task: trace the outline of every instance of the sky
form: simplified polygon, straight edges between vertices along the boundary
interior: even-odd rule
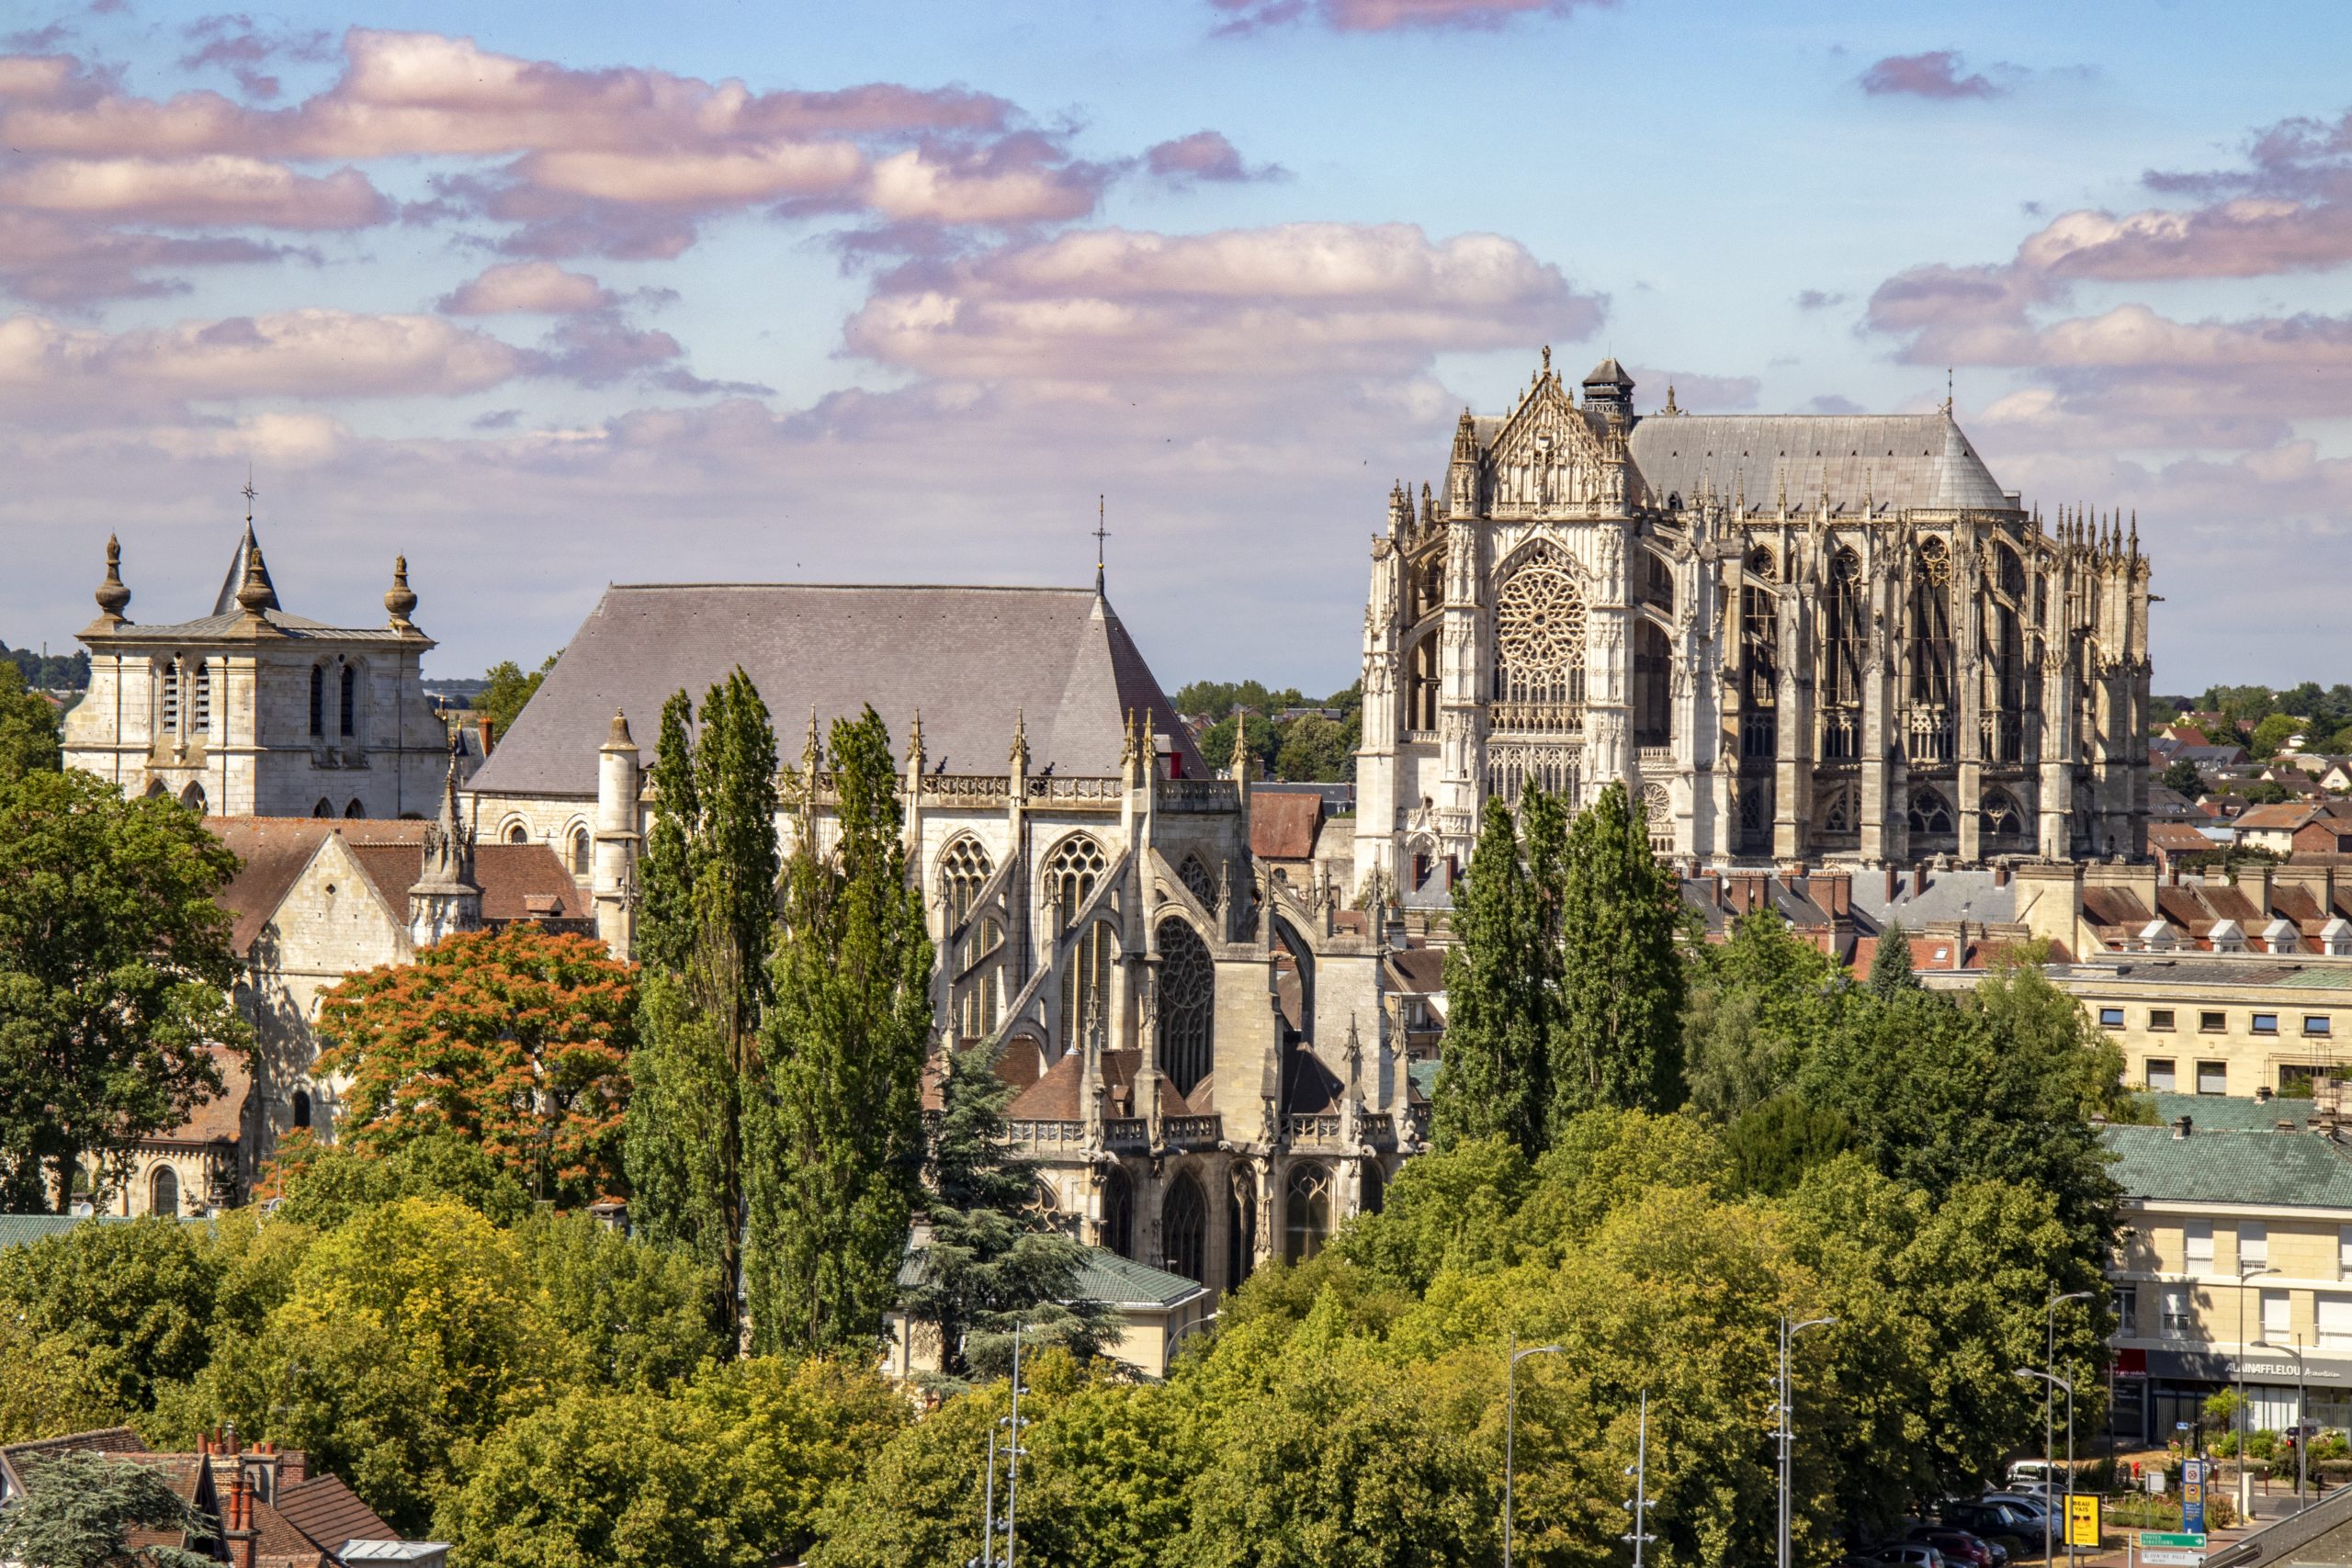
[[[2155,573],[2155,688],[2352,678],[2352,9],[2328,3],[1809,4],[1797,0],[800,0],[797,3],[304,6],[232,13],[146,0],[0,4],[0,641],[69,649],[117,534],[136,621],[205,615],[242,528],[250,471],[257,531],[286,608],[335,625],[371,625],[401,554],[444,678],[559,649],[608,582],[719,581],[1087,583],[1102,507],[1111,597],[1164,682],[1253,677],[1320,694],[1356,677],[1369,551],[1392,483],[1440,480],[1455,415],[1506,409],[1550,344],[1571,379],[1606,354],[1631,367],[1637,405],[1708,412],[1924,412],[1946,396],[2002,482],[2034,502],[2134,513]]]

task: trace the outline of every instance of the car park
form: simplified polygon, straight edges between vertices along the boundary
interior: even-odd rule
[[[1943,1525],[1920,1524],[1913,1526],[1907,1532],[1907,1540],[1934,1546],[1957,1568],[2003,1568],[2008,1554],[1971,1531],[1947,1524]]]
[[[1955,1568],[1935,1545],[1918,1541],[1896,1540],[1884,1543],[1872,1550],[1871,1555],[1887,1568]]]

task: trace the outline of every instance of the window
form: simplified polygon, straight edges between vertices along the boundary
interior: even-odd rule
[[[1323,1167],[1310,1163],[1295,1167],[1289,1174],[1285,1206],[1285,1261],[1302,1263],[1318,1254],[1330,1230],[1330,1179]]]
[[[192,703],[192,726],[195,732],[200,735],[208,733],[210,722],[210,684],[209,661],[199,659],[194,664]]]
[[[528,835],[526,826],[518,822],[510,825],[506,831],[505,841],[511,844],[523,844],[528,842]]]
[[[591,870],[591,837],[585,826],[574,829],[571,838],[571,870],[574,877],[586,877]]]
[[[158,1166],[151,1178],[150,1213],[160,1216],[177,1217],[180,1206],[178,1178],[170,1166]]]
[[[1178,1175],[1170,1190],[1163,1216],[1164,1268],[1198,1283],[1205,1283],[1205,1207],[1197,1180],[1188,1173]]]
[[[2288,1344],[2292,1335],[2290,1297],[2287,1291],[2266,1289],[2261,1293],[2260,1332],[2263,1342],[2283,1345]]]
[[[2133,1337],[2137,1331],[2137,1287],[2132,1285],[2119,1285],[2112,1287],[2111,1297],[2118,1322],[2118,1333],[2124,1337]]]
[[[323,666],[312,666],[310,681],[309,733],[314,737],[322,737],[324,733],[324,701],[325,681]]]
[[[1949,835],[1955,830],[1951,808],[1941,795],[1934,789],[1922,785],[1914,788],[1910,796],[1907,821],[1911,832],[1925,835]]]
[[[2335,1294],[2320,1294],[2315,1299],[2316,1336],[2318,1348],[2335,1349],[2352,1348],[2352,1296]]]
[[[2167,1286],[2163,1288],[2161,1337],[2166,1339],[2184,1339],[2189,1337],[2190,1325],[2189,1297],[2188,1288],[2180,1286]]]
[[[2155,1092],[2174,1092],[2177,1088],[2176,1065],[2173,1059],[2150,1058],[2145,1063],[2144,1078],[2147,1089]]]
[[[2225,1013],[2219,1011],[2201,1011],[2199,1015],[2199,1029],[2201,1032],[2213,1033],[2225,1032],[2227,1028]]]
[[[2120,1007],[2104,1007],[2099,1010],[2099,1021],[2102,1028],[2121,1028],[2124,1022],[2124,1010]]]
[[[355,734],[356,670],[352,666],[346,665],[340,671],[339,733],[347,739]]]
[[[312,1106],[311,1098],[305,1089],[296,1089],[291,1100],[291,1123],[294,1128],[307,1129],[312,1125]]]
[[[1133,1196],[1131,1185],[1124,1170],[1114,1164],[1106,1169],[1103,1176],[1102,1215],[1099,1243],[1124,1257],[1131,1253],[1133,1235]]]
[[[332,818],[334,814],[330,802],[322,796],[314,805],[312,815],[313,818]]]
[[[1225,1287],[1227,1291],[1235,1290],[1247,1279],[1254,1263],[1256,1246],[1257,1200],[1255,1179],[1248,1170],[1238,1168],[1231,1171],[1227,1198],[1227,1267]]]
[[[2274,1035],[2278,1032],[2278,1021],[2277,1013],[2257,1012],[2252,1015],[2252,1027],[2255,1033]]]
[[[1077,1048],[1082,1040],[1093,1039],[1107,1046],[1115,1032],[1115,1021],[1109,1014],[1111,1000],[1109,993],[1110,973],[1116,948],[1112,924],[1106,920],[1093,920],[1067,950],[1069,966],[1062,985],[1061,1040],[1063,1050]]]
[[[176,734],[179,716],[179,668],[176,661],[166,661],[161,668],[161,728],[167,734]]]
[[[2304,1015],[2301,1021],[2301,1029],[2304,1035],[2324,1037],[2332,1035],[2332,1021],[2330,1015]]]
[[[2170,1009],[2152,1009],[2148,1015],[2147,1028],[2152,1032],[2172,1032],[2175,1028],[2175,1010]]]
[[[2241,1221],[2238,1227],[2238,1266],[2240,1273],[2268,1267],[2267,1224],[2261,1222]]]
[[[2227,1066],[2225,1062],[2206,1060],[2197,1063],[2196,1092],[2201,1095],[2225,1095],[2227,1091]]]
[[[346,819],[364,819],[367,814],[362,802],[357,797],[354,797],[347,802],[344,814]]]
[[[2192,1220],[2186,1223],[2184,1229],[2184,1242],[2185,1271],[2194,1274],[2211,1274],[2214,1269],[2214,1247],[2212,1226],[2211,1221]]]
[[[967,982],[959,1006],[959,1032],[964,1038],[979,1039],[993,1032],[997,1027],[1001,998],[1001,966],[990,961],[1003,943],[1002,927],[994,919],[983,918],[968,944],[963,978]]]
[[[1379,1163],[1367,1160],[1362,1168],[1360,1207],[1363,1213],[1375,1214],[1381,1213],[1385,1201],[1385,1174]]]
[[[1213,1030],[1216,984],[1215,966],[1204,943],[1185,920],[1171,918],[1161,922],[1157,934],[1164,963],[1159,986],[1160,1061],[1178,1094],[1190,1095],[1213,1067]]]
[[[946,929],[951,934],[966,922],[993,871],[991,859],[977,840],[968,836],[958,838],[941,856],[940,888],[946,913]]]
[[[1069,931],[1108,865],[1101,848],[1085,835],[1073,835],[1058,843],[1046,867],[1041,891],[1053,914],[1052,933],[1058,935]]]

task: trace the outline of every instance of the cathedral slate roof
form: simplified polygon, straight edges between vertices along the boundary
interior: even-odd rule
[[[1882,514],[1901,510],[2015,510],[2018,503],[2005,492],[1951,417],[1942,412],[1923,415],[1654,415],[1634,423],[1628,438],[1631,454],[1656,502],[1679,493],[1687,502],[1705,488],[1727,502],[1743,493],[1750,508],[1772,508],[1784,492],[1792,510],[1811,510],[1818,504],[1826,483],[1831,506],[1849,517],[1859,517],[1867,502]]]
[[[681,688],[695,699],[740,663],[768,705],[784,760],[797,761],[811,706],[824,726],[872,705],[888,727],[894,749],[903,757],[911,718],[921,711],[928,768],[951,773],[1003,774],[1018,712],[1026,729],[1031,775],[1108,777],[1118,772],[1128,711],[1143,712],[1175,748],[1184,777],[1212,776],[1175,710],[1109,604],[1087,589],[760,584],[613,585],[582,626],[538,691],[467,786],[478,795],[595,795],[598,750],[618,708],[650,760],[663,702]]]

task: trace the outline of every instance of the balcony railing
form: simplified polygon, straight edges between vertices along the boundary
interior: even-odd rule
[[[1295,1114],[1285,1118],[1288,1139],[1295,1144],[1329,1144],[1338,1142],[1341,1133],[1341,1117],[1335,1113]]]
[[[1221,1115],[1169,1117],[1162,1122],[1163,1142],[1171,1146],[1191,1148],[1215,1145],[1223,1139]]]
[[[1228,812],[1238,810],[1238,799],[1235,785],[1228,781],[1202,779],[1163,779],[1157,782],[1155,798],[1160,807],[1181,812]]]
[[[1510,701],[1496,701],[1489,705],[1488,717],[1490,730],[1568,736],[1582,734],[1584,709],[1583,704]]]
[[[1011,1137],[1015,1141],[1038,1147],[1069,1147],[1083,1145],[1086,1126],[1081,1120],[1015,1120],[1009,1122]]]
[[[1143,1118],[1106,1119],[1103,1124],[1105,1145],[1114,1147],[1148,1147],[1149,1142],[1148,1123]]]

